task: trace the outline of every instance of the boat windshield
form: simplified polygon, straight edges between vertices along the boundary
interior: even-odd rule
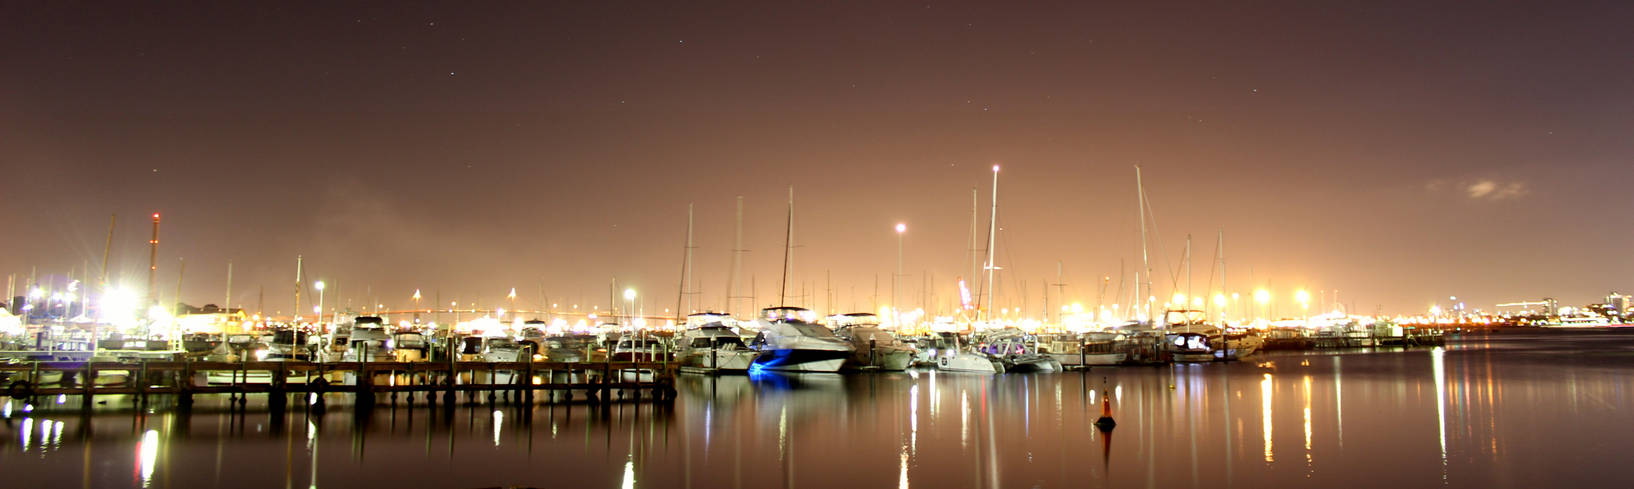
[[[491,338],[487,340],[486,345],[489,349],[502,348],[517,348],[518,344],[513,340],[509,338],[500,337],[498,338]]]
[[[618,348],[632,350],[644,350],[658,348],[662,347],[656,339],[648,338],[633,339],[626,337],[618,343]]]
[[[399,348],[426,348],[426,342],[424,336],[418,333],[404,333],[396,335],[394,339],[394,345]]]
[[[702,349],[710,348],[712,344],[722,348],[727,348],[733,346],[740,348],[746,348],[746,346],[740,338],[736,336],[714,336],[710,337],[698,337],[693,339],[690,345],[691,348]]]
[[[384,341],[373,339],[361,339],[350,342],[351,349],[355,350],[359,350],[365,347],[372,351],[381,351],[384,345]]]
[[[291,330],[279,330],[274,332],[273,337],[273,343],[278,344],[305,344],[307,335],[305,332],[299,332]]]
[[[788,326],[795,329],[805,336],[821,338],[828,338],[837,336],[833,332],[826,327],[817,324],[796,322],[788,322]]]

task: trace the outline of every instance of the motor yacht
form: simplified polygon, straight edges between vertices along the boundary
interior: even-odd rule
[[[757,321],[760,331],[748,346],[759,353],[751,366],[751,371],[762,369],[776,371],[801,372],[837,372],[845,361],[854,351],[852,345],[835,335],[833,331],[812,321],[815,315],[803,308],[786,306],[763,309],[761,317]]]
[[[1060,361],[1046,354],[1040,353],[1035,341],[1031,341],[1027,335],[1017,330],[1006,329],[991,333],[984,338],[984,344],[979,350],[1003,364],[1005,372],[1023,373],[1030,372],[1058,372],[1064,369]]]
[[[701,372],[744,371],[748,369],[758,353],[749,349],[737,332],[727,324],[733,322],[731,317],[724,314],[706,312],[688,315],[686,319],[686,330],[677,338],[675,359],[683,371]]]
[[[890,333],[879,328],[879,317],[871,313],[851,313],[829,317],[830,326],[834,328],[837,335],[851,344],[854,351],[844,366],[851,368],[897,371],[904,370],[912,364],[917,352],[915,348],[900,340]]]

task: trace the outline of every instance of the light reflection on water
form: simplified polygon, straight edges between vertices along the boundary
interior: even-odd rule
[[[374,409],[357,410],[336,396],[322,414],[299,402],[277,415],[254,403],[242,412],[223,399],[201,397],[188,416],[158,400],[151,414],[118,397],[84,415],[74,400],[25,413],[20,402],[0,409],[0,463],[19,487],[338,487],[392,485],[451,487],[522,486],[623,487],[982,487],[1441,487],[1631,485],[1634,475],[1614,470],[1626,456],[1634,412],[1634,334],[1526,335],[1507,334],[1410,351],[1270,354],[1246,363],[1097,369],[1087,373],[989,376],[922,372],[913,374],[682,377],[675,405],[619,404],[604,409],[583,405],[462,405],[449,409],[380,402]],[[1119,424],[1110,434],[1093,428],[1105,396]]]

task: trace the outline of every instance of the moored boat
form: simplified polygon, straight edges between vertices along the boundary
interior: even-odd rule
[[[760,331],[748,346],[759,352],[750,369],[797,372],[837,372],[854,350],[850,344],[841,339],[825,326],[810,321],[812,313],[804,308],[786,307],[765,308],[759,321]]]

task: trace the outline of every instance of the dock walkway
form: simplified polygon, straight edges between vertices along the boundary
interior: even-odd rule
[[[194,394],[232,394],[243,400],[246,394],[267,393],[275,403],[290,393],[352,393],[361,401],[372,402],[374,394],[427,393],[428,400],[435,402],[433,394],[441,393],[451,401],[457,392],[517,395],[530,401],[539,390],[552,394],[546,398],[573,400],[573,393],[582,391],[585,400],[594,403],[609,402],[613,393],[633,395],[635,400],[670,401],[675,397],[675,362],[613,362],[591,363],[539,362],[226,362],[145,360],[136,362],[99,362],[47,361],[0,364],[0,375],[9,374],[1,394],[14,398],[63,395],[83,396],[87,407],[97,395],[178,395],[182,404],[190,403]],[[212,374],[227,382],[208,382]],[[58,379],[37,383],[35,379]]]

